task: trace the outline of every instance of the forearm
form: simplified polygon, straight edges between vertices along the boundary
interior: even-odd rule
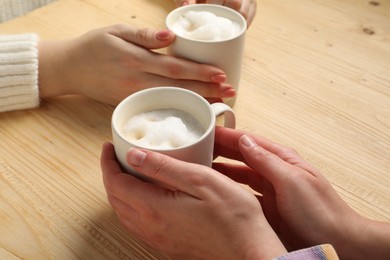
[[[351,259],[390,259],[390,223],[380,222],[366,219],[367,224],[364,229],[360,230],[357,236],[356,250],[353,250],[358,254],[354,255],[351,253]]]
[[[356,260],[363,259],[390,259],[390,223],[375,221],[368,219],[359,216],[356,220],[350,222],[350,235],[345,237],[345,244],[340,248],[336,249],[341,259],[352,259]]]

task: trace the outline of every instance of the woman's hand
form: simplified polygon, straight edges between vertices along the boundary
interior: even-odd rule
[[[153,247],[176,259],[271,259],[287,252],[264,217],[262,210],[255,196],[242,186],[223,175],[208,167],[176,160],[167,156],[154,152],[136,149],[131,149],[127,155],[128,163],[137,171],[160,185],[143,182],[128,174],[123,173],[117,162],[112,144],[104,144],[101,160],[104,182],[108,196],[110,202],[120,220],[129,232]]]
[[[216,135],[215,154],[243,162],[247,165],[241,165],[222,163],[214,163],[213,168],[237,181],[248,185],[263,195],[259,197],[266,218],[277,233],[294,249],[327,243],[333,244],[341,259],[383,259],[390,256],[390,223],[383,223],[365,219],[356,213],[337,193],[321,173],[314,167],[299,156],[297,152],[290,148],[275,143],[259,136],[225,128],[216,128]]]
[[[230,85],[224,84],[226,76],[222,70],[208,65],[203,65],[170,56],[157,53],[151,50],[165,47],[173,42],[175,35],[171,32],[166,30],[158,31],[150,29],[140,29],[127,25],[116,25],[94,30],[74,39],[52,42],[40,42],[39,47],[39,78],[40,96],[44,98],[53,96],[71,94],[79,94],[87,96],[96,100],[115,105],[130,94],[142,89],[159,86],[174,86],[186,88],[194,91],[207,98],[216,98],[231,97],[235,95],[234,89]]]
[[[256,0],[175,0],[177,6],[181,6],[191,4],[198,4],[202,3],[213,4],[223,5],[227,7],[231,8],[241,13],[247,21],[248,27],[249,27],[253,20],[256,14],[257,8],[257,4]]]

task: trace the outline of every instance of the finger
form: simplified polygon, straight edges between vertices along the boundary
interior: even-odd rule
[[[134,149],[130,149],[127,155],[128,164],[138,172],[160,183],[162,183],[172,188],[186,193],[197,198],[207,198],[211,193],[226,189],[225,185],[228,185],[226,177],[205,166],[181,161],[159,153],[146,150]]]
[[[220,156],[234,160],[243,161],[244,159],[239,149],[238,144],[239,138],[246,132],[239,130],[226,128],[217,126],[215,130],[214,156]]]
[[[239,12],[240,12],[247,22],[247,26],[249,27],[256,13],[257,9],[257,4],[255,0],[241,0],[243,1],[235,0],[229,0],[231,7]]]
[[[249,27],[252,23],[256,15],[256,8],[253,8],[249,9],[249,11],[246,16],[247,23],[247,27]]]
[[[103,175],[103,179],[108,176],[119,174],[123,171],[122,170],[119,164],[118,164],[114,150],[114,148],[112,144],[107,142],[103,144],[100,162]]]
[[[202,2],[209,4],[223,5],[225,1],[226,0],[207,0]],[[199,0],[198,3],[200,2]]]
[[[249,136],[260,146],[266,150],[280,157],[281,159],[292,162],[294,161],[301,161],[298,153],[294,150],[285,146],[281,145],[263,137],[247,133],[247,132],[234,129],[225,128],[221,127],[217,127],[215,135],[215,153],[218,155],[229,158],[238,160],[242,160],[242,156],[239,147],[239,141],[241,136],[245,134]]]
[[[241,135],[239,142],[239,148],[243,155],[248,165],[263,176],[268,180],[274,185],[275,189],[280,188],[281,185],[285,183],[287,179],[291,177],[292,173],[298,173],[297,168],[281,159],[281,158],[260,146],[248,135]]]
[[[189,60],[183,59],[168,55],[164,55],[152,52],[144,53],[140,58],[143,62],[140,64],[142,69],[150,73],[167,77],[174,79],[181,79],[194,80],[208,82],[223,83],[227,81],[227,77],[224,71],[216,67],[210,65],[204,64],[200,64]]]
[[[162,188],[142,181],[131,175],[122,172],[122,170],[117,162],[114,150],[113,145],[109,143],[105,143],[103,146],[101,158],[101,167],[103,174],[103,181],[108,197],[115,197],[137,210],[145,210],[146,205],[145,201],[151,201],[155,200],[155,197],[161,197],[165,190]]]
[[[257,173],[252,169],[245,165],[241,165],[225,163],[220,163],[216,162],[218,163],[213,163],[212,168],[228,177],[237,182],[247,185],[257,192],[262,193],[263,191],[263,187],[264,179],[261,175]]]
[[[206,82],[202,82],[193,80],[177,80],[157,75],[151,74],[146,74],[139,88],[144,88],[145,86],[149,87],[166,86],[173,86],[182,88],[190,90],[197,93],[202,96],[208,98],[229,98],[233,97],[237,94],[234,89],[231,85],[227,84],[222,84]],[[129,80],[129,86],[134,87],[134,82]]]
[[[176,6],[181,7],[179,6],[183,6],[191,4],[195,4],[196,2],[196,0],[175,0],[175,2]]]
[[[165,47],[172,43],[175,38],[174,33],[168,30],[156,30],[148,28],[139,28],[123,24],[119,24],[109,27],[109,33],[126,41],[143,47],[149,49],[157,49]]]
[[[223,101],[224,100],[220,98],[216,98],[210,97],[211,98],[206,98],[207,100],[210,104],[217,103],[222,103]]]
[[[252,10],[253,8],[251,4],[251,0],[245,1],[247,0],[243,0],[239,10],[238,8],[238,10],[240,13],[245,19],[247,23],[247,27],[249,27],[250,23],[250,15],[253,10]]]
[[[254,0],[249,0],[245,2],[248,4],[244,4],[241,8],[247,11],[243,11],[246,13],[247,26],[249,27],[253,21],[256,15],[257,9],[257,2]]]
[[[240,11],[242,6],[242,2],[246,2],[245,1],[237,0],[226,0],[222,2],[225,2],[221,4],[225,5],[224,6],[228,7],[237,11]]]
[[[166,30],[158,31],[147,28],[138,28],[119,24],[108,28],[109,31],[114,35],[131,43],[133,43],[144,48],[139,48],[136,55],[134,55],[134,48],[128,48],[130,60],[137,59],[140,69],[150,73],[164,76],[175,79],[184,79],[208,82],[223,83],[227,80],[226,74],[220,69],[210,65],[201,64],[167,55],[163,55],[145,50],[165,47],[171,43],[174,39],[174,34],[170,31]]]
[[[253,170],[252,170],[245,165],[230,164],[228,163],[215,162],[212,164],[212,168],[217,171],[221,173],[235,181],[244,184],[249,184],[250,175],[253,174]]]
[[[192,82],[188,84],[181,85],[177,83],[172,83],[172,85],[178,85],[179,87],[187,89],[197,93],[202,96],[209,100],[210,103],[223,102],[222,98],[232,98],[236,96],[236,92],[235,90],[231,85],[227,84],[207,84],[208,86],[207,85],[206,87],[204,83],[200,84],[198,83],[200,82]]]
[[[319,174],[318,170],[312,165],[308,162],[302,159],[298,153],[298,152],[291,148],[276,143],[272,141],[262,137],[247,133],[243,131],[221,127],[216,127],[215,142],[214,148],[214,152],[216,156],[221,156],[239,161],[246,162],[246,159],[241,152],[239,145],[239,141],[242,135],[246,134],[252,138],[255,143],[267,151],[273,154],[278,157],[282,160],[289,164],[300,168],[304,170],[308,173],[313,175],[318,176]]]

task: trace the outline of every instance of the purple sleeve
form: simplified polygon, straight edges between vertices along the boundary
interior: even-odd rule
[[[273,260],[337,260],[339,259],[332,245],[328,244],[323,244],[325,245],[320,245],[295,251],[289,253],[285,255],[277,257]]]

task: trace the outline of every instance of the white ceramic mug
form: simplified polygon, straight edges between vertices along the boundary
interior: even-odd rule
[[[176,37],[175,41],[168,47],[168,54],[200,63],[209,64],[217,67],[223,70],[227,76],[227,82],[233,86],[238,94],[241,71],[242,58],[245,40],[245,33],[247,28],[247,24],[245,18],[241,14],[234,10],[225,6],[209,4],[197,4],[193,5],[188,5],[177,8],[170,12],[166,18],[166,26],[175,33]],[[239,33],[234,37],[224,40],[209,41],[189,39],[181,36],[173,30],[173,24],[188,11],[205,11],[213,13],[217,16],[227,18],[235,22],[237,22],[240,27]],[[231,106],[235,104],[236,97],[223,100],[224,102]]]
[[[133,170],[128,164],[126,158],[126,154],[130,148],[134,147],[143,148],[130,141],[125,138],[124,126],[128,121],[132,117],[149,111],[161,109],[178,109],[186,112],[193,116],[200,124],[204,130],[203,134],[197,141],[185,146],[171,149],[150,149],[184,161],[205,165],[210,167],[212,165],[213,157],[214,140],[216,119],[217,116],[224,114],[224,127],[235,128],[235,116],[233,110],[227,105],[223,103],[219,103],[209,104],[203,97],[192,91],[175,87],[156,87],[154,88],[144,89],[129,96],[120,103],[113,112],[112,119],[112,129],[113,141],[117,158],[122,167],[125,171],[143,179],[141,175]]]

